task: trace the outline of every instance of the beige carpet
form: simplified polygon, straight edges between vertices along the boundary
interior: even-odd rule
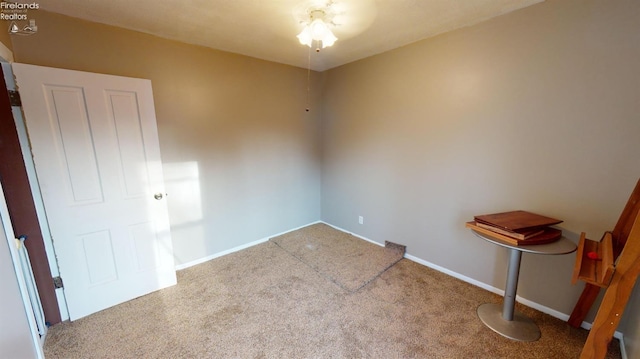
[[[45,345],[46,358],[577,358],[588,333],[584,330],[571,328],[564,322],[523,306],[516,307],[537,322],[542,332],[542,339],[529,343],[515,342],[497,335],[481,323],[475,312],[479,305],[486,302],[502,302],[498,296],[403,258],[355,292],[343,288],[311,265],[302,261],[271,241],[178,272],[178,285],[134,300],[73,322],[60,324],[50,328]],[[614,339],[607,358],[620,358],[618,343]],[[313,227],[299,230],[300,240],[313,236]]]
[[[294,231],[270,240],[287,252],[312,268],[320,274],[341,287],[352,292],[361,288],[404,257],[404,249],[393,245],[382,247],[337,230],[325,224],[317,224],[307,227],[302,231]]]

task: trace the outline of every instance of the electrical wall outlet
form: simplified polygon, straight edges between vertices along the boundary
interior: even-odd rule
[[[363,224],[364,223],[364,219],[363,216],[359,216],[358,219],[359,224]]]

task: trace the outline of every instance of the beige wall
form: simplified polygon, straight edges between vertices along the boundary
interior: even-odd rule
[[[523,209],[563,219],[565,234],[575,239],[581,230],[597,241],[605,230],[612,229],[640,174],[640,33],[638,29],[639,1],[551,0],[474,26],[449,33],[325,72],[323,108],[322,220],[382,243],[387,240],[407,245],[408,254],[498,288],[504,288],[507,252],[474,236],[463,225],[477,214]],[[574,255],[550,256],[524,254],[518,295],[568,316],[583,286],[570,286]],[[364,225],[358,225],[358,216],[364,216]]]
[[[320,206],[319,111],[305,112],[307,70],[162,39],[144,34],[40,11],[34,14],[39,26],[38,34],[14,39],[14,54],[17,62],[86,71],[151,79],[153,87],[172,229],[172,235],[177,263],[181,264],[196,260],[278,233],[319,220]],[[314,88],[314,102],[319,101],[320,89]],[[318,85],[320,78],[314,74],[313,80]]]
[[[0,21],[0,42],[4,45],[10,50],[12,50],[12,45],[10,36],[7,30],[9,26],[9,22],[5,21]]]
[[[322,109],[323,163],[320,169],[319,110],[304,114],[305,70],[170,41],[38,11],[39,34],[15,39],[13,49],[18,62],[152,79],[163,157],[167,174],[173,238],[179,263],[186,263],[320,218],[320,177],[322,181],[322,220],[378,241],[390,240],[408,245],[409,254],[496,287],[503,288],[507,253],[471,235],[462,225],[475,214],[522,208],[562,218],[565,233],[573,238],[582,230],[595,239],[612,227],[640,173],[639,70],[638,3],[631,0],[604,1],[552,0],[514,13],[326,72]],[[582,287],[569,286],[573,255],[557,257],[524,255],[519,295],[568,315]],[[638,330],[632,328],[637,319],[622,321],[633,337],[628,339],[637,347]],[[365,225],[357,225],[357,216],[365,216]],[[627,311],[637,317],[637,305]]]
[[[12,53],[6,53],[5,49],[12,52],[12,46],[11,37],[6,29],[8,29],[9,23],[8,21],[0,21],[0,43],[4,46],[0,46],[0,60],[10,61],[14,59],[11,58]],[[3,26],[6,24],[6,27]]]

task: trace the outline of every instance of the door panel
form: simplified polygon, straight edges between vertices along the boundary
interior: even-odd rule
[[[151,222],[147,222],[129,226],[129,235],[134,248],[133,252],[136,256],[136,270],[141,271],[153,269],[159,261],[159,254],[155,245],[157,239],[153,225]]]
[[[52,86],[44,85],[44,92],[48,97],[47,101],[51,133],[56,144],[56,153],[61,166],[66,170],[64,178],[69,196],[68,200],[70,204],[86,204],[102,202],[103,196],[89,122],[86,103],[83,91],[79,88]]]
[[[21,96],[35,164],[40,184],[71,319],[75,319],[176,283],[166,201],[154,198],[155,193],[165,194],[150,80],[145,80],[18,64],[13,64],[14,70]]]
[[[83,258],[88,274],[88,284],[91,286],[98,285],[112,281],[117,280],[116,262],[114,256],[110,231],[106,230],[97,232],[78,235],[80,252],[78,258]]]
[[[127,196],[131,198],[145,196],[145,190],[149,185],[148,174],[145,166],[139,165],[146,162],[146,156],[140,124],[136,94],[131,92],[124,92],[106,91],[110,118],[114,123],[117,138],[119,145],[119,151],[125,190]]]

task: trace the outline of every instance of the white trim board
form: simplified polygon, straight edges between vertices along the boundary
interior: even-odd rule
[[[53,277],[60,276],[59,272],[57,260],[49,227],[46,217],[46,213],[32,155],[31,149],[23,115],[21,106],[12,106],[13,117],[23,157],[23,161],[27,174],[29,185],[31,190],[37,217],[40,227],[46,254],[47,255],[50,272]],[[68,320],[69,316],[64,292],[63,288],[56,288],[55,293],[62,322]],[[2,66],[4,73],[6,86],[8,90],[16,90],[16,85],[11,64],[3,62]]]
[[[492,286],[448,269],[409,254],[405,254],[405,258],[458,279],[486,290],[504,297],[504,290]],[[545,306],[517,295],[516,296],[516,301],[524,305],[566,322],[569,318],[569,315]],[[350,234],[354,236],[380,246],[384,246],[385,245],[328,223],[321,221],[320,222],[328,225],[336,229]],[[614,337],[620,341],[621,350],[623,353],[622,358],[626,358],[626,352],[623,343],[623,333],[615,330]],[[592,327],[592,323],[586,322],[587,321],[581,323],[581,327],[588,330]]]
[[[276,234],[221,252],[193,261],[176,266],[176,270],[180,270],[235,252],[242,250],[267,241],[271,238],[275,237],[318,223],[322,223],[340,231],[350,234],[358,238],[377,245],[383,247],[384,245],[365,237],[323,221],[318,221]],[[443,273],[501,296],[504,296],[504,290],[492,286],[448,269],[409,254],[405,254],[405,258],[422,265]],[[522,304],[563,321],[568,321],[569,315],[537,303],[517,295],[515,300]],[[614,337],[620,341],[620,347],[622,359],[627,359],[626,351],[624,345],[623,334],[615,330]],[[585,321],[581,325],[582,328],[589,330],[593,324]]]
[[[272,238],[306,227],[315,224],[320,223],[320,221],[317,221],[298,227],[276,234],[265,237],[249,243],[207,256],[196,260],[174,266],[176,270],[180,270],[185,269],[192,266],[200,264],[219,257],[229,254],[251,247],[265,242]]]
[[[620,342],[620,346],[621,356],[622,359],[628,359],[628,356],[626,351],[626,347],[624,343],[624,338],[622,337],[620,338],[618,338]]]
[[[29,294],[22,267],[20,261],[13,229],[11,225],[10,217],[2,185],[0,183],[0,230],[2,233],[3,241],[6,240],[8,251],[13,267],[13,271],[23,304],[24,314],[24,319],[27,323],[29,329],[35,355],[39,359],[44,357],[43,347],[47,332],[46,326],[44,336],[40,337],[37,326],[35,317],[33,312]],[[4,332],[2,339],[6,339]]]

